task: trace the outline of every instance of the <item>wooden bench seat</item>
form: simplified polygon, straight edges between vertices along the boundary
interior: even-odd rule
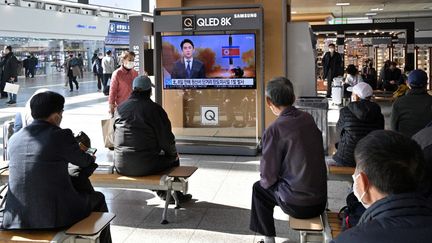
[[[323,223],[321,216],[315,217],[316,218],[304,219],[298,219],[290,216],[289,219],[289,227],[292,229],[299,231],[300,235],[300,243],[303,243],[311,241],[322,241],[323,235],[324,226]]]
[[[355,167],[337,166],[333,166],[331,165],[327,167],[328,171],[328,180],[345,181],[353,182],[352,181],[352,175],[353,175],[355,171]]]
[[[339,219],[338,214],[337,212],[328,212],[327,215],[327,217],[329,225],[331,232],[332,238],[336,238],[342,231],[342,221]]]
[[[93,186],[98,187],[123,188],[158,190],[163,190],[167,191],[167,196],[164,209],[162,215],[162,224],[167,224],[167,212],[171,195],[174,197],[176,209],[180,208],[179,201],[176,196],[175,191],[180,191],[186,194],[188,190],[188,178],[193,175],[198,168],[193,166],[178,166],[180,167],[175,167],[157,174],[153,175],[138,177],[123,176],[116,173],[96,174],[98,173],[93,174],[90,178]],[[8,183],[9,171],[5,170],[0,173],[0,182],[4,184]]]
[[[96,242],[99,237],[99,233],[106,227],[107,227],[116,215],[112,213],[92,212],[89,216],[75,224],[66,231],[32,230],[0,230],[0,242],[23,243],[36,242],[40,243],[57,242],[75,242],[75,239],[82,238],[87,239],[86,242]]]

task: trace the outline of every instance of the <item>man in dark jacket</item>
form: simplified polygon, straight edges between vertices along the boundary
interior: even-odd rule
[[[261,179],[253,185],[250,227],[251,230],[265,236],[264,242],[274,242],[275,230],[273,212],[275,206],[279,206],[286,213],[295,218],[311,218],[319,215],[324,211],[327,200],[327,183],[322,134],[316,125],[313,118],[310,114],[296,109],[293,105],[295,97],[292,83],[284,77],[280,77],[268,82],[266,89],[266,101],[273,113],[278,117],[265,131],[262,138],[262,156],[260,164],[260,171]]]
[[[432,173],[432,120],[425,128],[421,130],[412,137],[420,146],[422,148],[426,164],[426,167],[429,175],[431,175]],[[429,199],[432,206],[432,179],[430,176],[426,178],[426,183],[424,183],[430,186],[426,190],[426,195]]]
[[[432,207],[428,205],[427,200],[418,193],[424,176],[425,166],[420,147],[411,139],[396,132],[379,130],[372,132],[360,141],[355,150],[356,168],[353,178],[354,182],[353,187],[354,193],[360,202],[365,206],[366,210],[355,227],[341,233],[332,243],[376,243],[429,242],[432,237]]]
[[[175,144],[175,137],[171,130],[171,124],[166,113],[162,107],[151,100],[152,84],[150,80],[147,76],[138,76],[133,81],[133,92],[129,99],[121,104],[117,109],[115,115],[114,148],[114,160],[116,169],[119,174],[130,176],[143,176],[157,173],[179,165],[179,159]],[[180,200],[183,201],[190,199],[191,195],[178,194]],[[162,194],[158,193],[159,197]]]
[[[31,113],[35,120],[31,124],[12,136],[8,143],[9,163],[9,186],[7,194],[2,227],[8,229],[48,229],[69,227],[86,217],[93,211],[107,212],[107,207],[103,194],[95,191],[91,188],[87,188],[83,191],[78,192],[69,175],[68,168],[69,162],[83,169],[88,177],[96,167],[95,158],[81,150],[70,129],[63,129],[59,127],[62,117],[65,98],[59,94],[47,91],[35,95],[30,101]],[[101,242],[112,242],[108,227],[101,235]]]
[[[27,76],[31,76],[29,77],[34,78],[35,73],[36,71],[36,67],[38,63],[38,61],[37,56],[36,58],[32,52],[30,55],[30,57],[28,63],[28,72]]]
[[[426,126],[432,119],[432,96],[428,95],[426,87],[428,78],[426,73],[422,70],[413,70],[408,76],[408,85],[410,89],[405,96],[398,98],[393,105],[391,115],[391,129],[399,132],[409,137],[410,137]]]
[[[322,60],[323,68],[324,74],[323,72],[324,77],[327,81],[327,93],[326,97],[328,98],[331,97],[331,94],[333,78],[343,75],[344,71],[342,59],[342,55],[335,51],[335,46],[332,42],[327,46],[329,47],[329,51],[325,53]]]
[[[180,46],[182,50],[182,55],[181,59],[174,63],[173,72],[172,70],[171,77],[174,79],[185,79],[202,78],[206,78],[205,68],[203,63],[197,59],[193,57],[194,51],[194,45],[192,41],[188,39],[184,39],[181,43]]]
[[[333,157],[337,165],[355,167],[354,154],[354,150],[355,146],[360,139],[364,137],[373,130],[384,129],[384,118],[381,112],[380,106],[370,100],[373,94],[372,88],[366,82],[360,82],[352,88],[352,97],[353,101],[348,106],[341,109],[339,119],[336,126],[337,132],[340,136],[340,140],[337,145],[337,151]]]
[[[389,69],[386,70],[384,75],[383,82],[383,87],[385,91],[393,91],[397,90],[398,86],[400,83],[402,79],[402,73],[401,71],[397,66],[396,62],[390,62],[390,64]]]
[[[16,57],[12,51],[12,47],[10,46],[5,46],[4,51],[4,55],[6,56],[3,56],[0,62],[0,67],[2,70],[2,75],[0,83],[0,90],[1,96],[2,98],[7,97],[8,93],[4,92],[4,87],[5,89],[6,82],[13,83],[17,82],[18,72],[18,61]],[[11,105],[16,104],[16,101],[17,95],[12,93],[9,93],[9,100],[6,104]]]

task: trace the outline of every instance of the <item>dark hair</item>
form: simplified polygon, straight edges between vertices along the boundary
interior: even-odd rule
[[[78,56],[81,56],[81,53],[78,53]]]
[[[31,114],[34,119],[44,119],[48,118],[51,114],[60,112],[63,110],[64,106],[65,100],[63,96],[57,93],[51,91],[47,91],[34,95],[32,98],[30,102]]]
[[[12,46],[8,45],[7,47],[6,45],[6,49],[8,49],[11,53],[12,51]]]
[[[397,63],[393,61],[391,61],[390,64],[390,66],[394,66],[397,67]]]
[[[421,182],[424,178],[425,165],[422,151],[419,145],[413,140],[399,133],[391,131],[378,130],[370,133],[358,142],[354,154],[357,168],[366,174],[371,184],[377,188],[380,192],[388,194],[396,194],[410,192],[414,192],[420,189]]]
[[[110,50],[109,50],[105,52],[107,53],[105,54],[109,55],[113,52]]]
[[[183,49],[183,45],[186,43],[187,43],[191,44],[194,49],[194,45],[193,42],[189,39],[185,39],[181,42],[180,46],[182,50]]]
[[[142,90],[138,88],[139,89],[135,89],[132,91],[132,95],[136,97],[141,97],[146,99],[150,99],[151,97],[152,90],[151,89],[147,90]]]
[[[266,88],[266,95],[275,106],[290,106],[294,103],[295,99],[295,97],[293,85],[290,80],[284,77],[277,77],[267,83]]]
[[[355,65],[351,64],[347,66],[346,72],[349,74],[354,76],[357,75],[358,71],[358,70]]]
[[[328,46],[328,47],[333,46],[331,47],[335,47],[335,44],[334,43],[330,43]]]

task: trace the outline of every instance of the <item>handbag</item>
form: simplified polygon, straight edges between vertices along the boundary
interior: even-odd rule
[[[113,148],[114,146],[114,118],[109,118],[111,119],[105,119],[101,121],[103,138],[104,144],[106,148]]]
[[[12,83],[8,82],[7,81],[4,88],[4,92],[16,94],[18,94],[18,91],[20,86],[17,84]]]

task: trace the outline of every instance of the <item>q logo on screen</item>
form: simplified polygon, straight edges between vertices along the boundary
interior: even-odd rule
[[[191,30],[195,29],[195,25],[194,20],[195,20],[194,16],[185,16],[184,18],[183,16],[182,26],[183,24],[183,29],[186,30]]]

